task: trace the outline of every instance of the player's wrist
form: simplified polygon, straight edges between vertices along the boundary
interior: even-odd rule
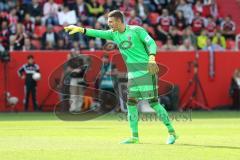
[[[86,30],[86,29],[82,27],[78,27],[78,31],[83,34],[85,34]]]
[[[149,61],[155,61],[155,55],[150,55],[149,57]]]

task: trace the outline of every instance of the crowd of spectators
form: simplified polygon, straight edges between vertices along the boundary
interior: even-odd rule
[[[205,50],[212,46],[216,50],[234,49],[234,41],[236,33],[235,23],[232,21],[231,16],[221,17],[215,0],[14,0],[10,1],[6,0],[1,0],[0,5],[0,50],[32,50],[36,49],[51,50],[87,49],[93,51],[98,49],[102,49],[102,47],[106,41],[98,38],[91,38],[78,34],[70,36],[63,30],[63,27],[72,24],[99,29],[108,29],[107,22],[107,16],[109,11],[116,9],[123,11],[126,17],[125,22],[131,25],[139,25],[145,28],[156,41],[159,50],[181,50],[181,51],[198,49]]]

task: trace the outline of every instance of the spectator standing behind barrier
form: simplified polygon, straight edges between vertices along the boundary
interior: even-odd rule
[[[234,74],[233,74],[231,82],[230,87],[229,93],[232,99],[232,105],[231,109],[233,109],[240,110],[240,68],[237,68],[234,72]]]
[[[39,72],[39,66],[35,63],[34,58],[32,55],[30,55],[27,57],[28,63],[24,64],[20,69],[19,67],[18,74],[21,78],[21,79],[25,79],[25,83],[24,90],[25,94],[24,103],[24,111],[28,111],[29,97],[31,93],[32,98],[32,102],[34,107],[34,111],[39,111],[39,109],[37,103],[36,95],[37,89],[37,82],[32,78],[34,73]]]

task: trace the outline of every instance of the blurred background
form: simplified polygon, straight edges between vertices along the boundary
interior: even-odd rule
[[[78,34],[70,36],[62,28],[71,24],[98,29],[108,29],[107,22],[108,12],[115,9],[122,10],[126,17],[125,23],[131,25],[138,25],[144,27],[155,40],[158,47],[158,53],[156,58],[160,65],[159,84],[159,99],[165,106],[169,110],[202,109],[206,110],[219,109],[240,109],[240,31],[239,27],[240,21],[240,0],[231,0],[227,2],[223,0],[10,0],[12,1],[2,0],[0,4],[0,95],[0,112],[7,112],[24,111],[29,112],[38,111],[53,111],[56,105],[63,100],[69,100],[62,104],[71,112],[87,111],[100,105],[104,105],[97,112],[107,112],[111,111],[118,112],[127,111],[124,103],[126,96],[126,67],[115,44],[98,38],[92,38]],[[149,112],[147,104],[141,102],[140,107],[144,111]],[[106,104],[99,103],[100,98],[109,103]]]

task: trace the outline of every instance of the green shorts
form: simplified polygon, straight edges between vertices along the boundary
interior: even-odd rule
[[[145,100],[149,99],[158,98],[158,83],[157,85],[158,80],[156,75],[153,75],[147,74],[138,78],[128,79],[128,98],[133,98],[137,100]]]

